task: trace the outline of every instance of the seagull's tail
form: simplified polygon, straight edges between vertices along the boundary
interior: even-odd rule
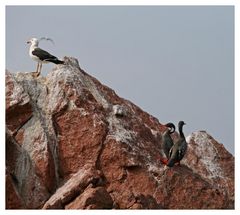
[[[51,62],[55,64],[64,64],[64,61],[59,60],[56,58],[52,58],[54,59],[50,59],[44,60],[50,62]]]

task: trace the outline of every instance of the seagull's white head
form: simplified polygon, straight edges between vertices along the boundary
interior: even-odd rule
[[[33,46],[38,46],[39,41],[38,40],[37,38],[32,38],[26,42],[28,43],[26,44],[31,44]]]

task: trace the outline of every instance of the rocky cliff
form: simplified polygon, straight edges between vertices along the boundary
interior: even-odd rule
[[[188,152],[181,165],[166,169],[157,158],[162,155],[161,140],[161,134],[166,128],[155,118],[142,110],[131,102],[117,96],[114,91],[103,85],[80,68],[76,59],[65,57],[65,65],[58,65],[45,77],[34,78],[30,73],[6,73],[6,208],[55,209],[167,209],[234,208],[234,157],[220,144],[204,131],[199,131],[192,134],[187,138],[189,145]],[[177,137],[177,132],[172,136]]]

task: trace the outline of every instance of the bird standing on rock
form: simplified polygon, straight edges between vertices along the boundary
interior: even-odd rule
[[[169,167],[173,167],[175,163],[179,163],[180,165],[180,162],[184,156],[187,150],[187,143],[184,134],[182,130],[183,130],[183,125],[185,125],[186,124],[182,121],[179,121],[178,126],[180,136],[176,143],[173,145],[169,152],[169,157],[170,157],[167,163],[168,168]]]
[[[29,54],[32,59],[38,62],[37,69],[34,75],[34,76],[38,77],[40,75],[43,62],[44,63],[48,63],[50,62],[56,64],[63,64],[64,62],[60,60],[56,57],[45,51],[39,48],[38,49],[39,40],[36,38],[32,38],[26,43],[31,44],[29,51]],[[49,40],[51,40],[47,38],[45,38],[43,39]]]
[[[165,155],[168,160],[169,158],[169,152],[172,147],[174,144],[172,138],[170,134],[174,133],[175,131],[175,125],[172,123],[168,123],[164,125],[167,127],[167,130],[163,133],[162,138],[162,143],[163,141],[162,147]]]

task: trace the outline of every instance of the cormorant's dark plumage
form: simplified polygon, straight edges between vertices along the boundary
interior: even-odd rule
[[[172,147],[170,150],[169,154],[170,158],[168,161],[167,166],[172,167],[176,162],[180,162],[184,156],[187,150],[187,143],[184,134],[182,130],[183,129],[183,125],[185,125],[186,124],[182,121],[179,121],[178,126],[180,136],[178,140]]]
[[[168,123],[165,125],[167,128],[167,130],[163,133],[162,138],[162,146],[164,153],[167,158],[168,160],[169,158],[169,152],[173,145],[174,144],[170,134],[174,132],[175,132],[175,125],[172,123]]]

